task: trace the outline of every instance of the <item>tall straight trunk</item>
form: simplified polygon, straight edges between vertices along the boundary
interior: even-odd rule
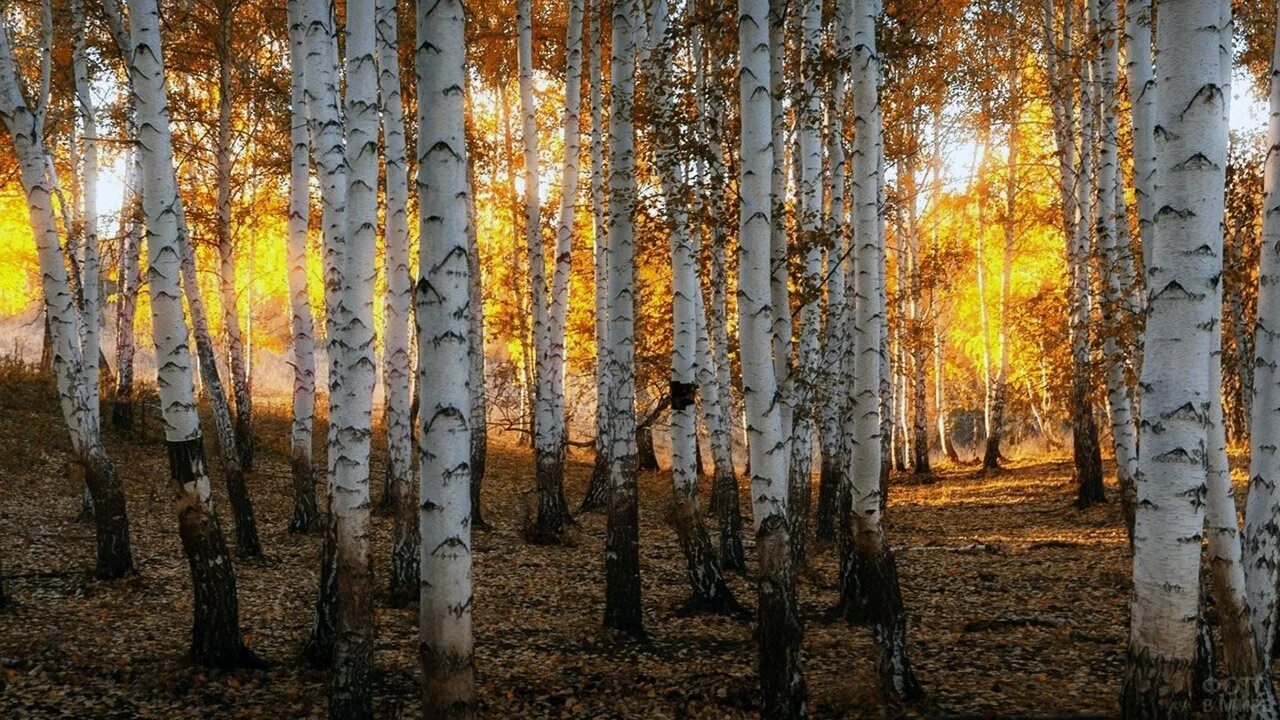
[[[540,516],[548,519],[548,528],[554,512],[562,515],[556,521],[562,525],[569,518],[563,491],[563,472],[566,449],[565,402],[564,380],[566,356],[565,338],[571,275],[571,255],[575,229],[576,205],[578,194],[581,141],[580,121],[584,0],[569,0],[565,63],[565,99],[562,126],[564,153],[562,170],[561,197],[556,229],[556,241],[548,323],[547,388],[549,392],[550,426],[548,430],[555,444],[546,446],[550,453],[544,457],[549,463],[547,483],[556,485],[545,493],[554,502],[543,512],[540,500]]]
[[[409,329],[412,284],[409,263],[408,174],[397,50],[397,4],[392,0],[380,0],[376,5],[378,77],[386,171],[384,246],[384,271],[386,280],[383,370],[388,451],[387,477],[383,492],[390,491],[394,500],[393,538],[390,565],[390,602],[393,607],[404,607],[418,595],[418,555],[417,504],[412,481],[412,435],[410,411],[410,374]]]
[[[326,0],[303,0],[306,59],[305,73],[309,136],[321,193],[322,211],[326,346],[330,388],[343,388],[345,345],[338,332],[344,310],[341,300],[346,247],[345,216],[348,189],[344,131],[338,93],[338,44],[332,4]],[[343,392],[328,392],[328,443],[325,504],[328,509],[320,558],[320,570],[314,622],[302,655],[314,667],[325,667],[331,662],[337,630],[338,590],[335,562],[336,542],[334,515],[332,511],[334,470],[338,455],[332,449],[345,398]]]
[[[998,367],[991,393],[991,423],[988,429],[983,462],[984,469],[999,469],[1009,370],[1009,335],[1011,279],[1017,233],[1017,200],[1019,177],[1019,155],[1021,138],[1019,105],[1020,101],[1020,66],[1016,62],[1010,72],[1009,80],[1012,97],[1010,104],[1013,109],[1008,140],[1005,210],[1003,234],[1002,270],[999,291]]]
[[[522,119],[522,135],[524,170],[524,215],[534,342],[534,437],[537,514],[533,530],[534,540],[546,543],[558,543],[564,527],[570,519],[563,491],[563,474],[565,451],[563,427],[563,400],[557,413],[555,393],[555,364],[552,358],[552,332],[548,298],[545,252],[541,228],[540,181],[536,111],[533,94],[533,60],[531,0],[515,0],[516,20],[518,33],[519,79]],[[580,67],[580,46],[577,52],[570,50],[566,56]],[[572,99],[566,98],[566,112]],[[569,31],[573,32],[574,24],[569,22]],[[566,88],[570,85],[567,71]]]
[[[772,354],[781,405],[781,425],[784,442],[789,443],[792,436],[793,406],[791,400],[792,380],[792,322],[789,277],[787,210],[787,152],[791,143],[787,142],[786,73],[785,62],[787,13],[796,9],[785,0],[768,0],[768,25],[770,56],[769,86],[771,90],[770,113],[772,150],[770,184],[771,211],[770,220],[770,301],[772,309]]]
[[[845,434],[853,449],[847,471],[851,505],[853,582],[866,599],[876,639],[881,692],[887,697],[910,701],[923,694],[907,658],[906,621],[893,552],[882,526],[882,381],[887,360],[884,350],[885,304],[883,219],[879,194],[883,175],[883,128],[879,101],[880,63],[876,41],[878,23],[882,10],[878,0],[844,0],[845,12],[851,12],[854,38],[854,120],[856,133],[853,154],[854,204],[853,243],[856,255],[854,293],[857,299],[851,331],[854,363],[852,410],[847,416]]]
[[[634,326],[635,304],[634,217],[637,195],[634,127],[636,31],[645,21],[638,0],[618,0],[613,4],[609,144],[610,155],[607,284],[609,315],[607,354],[609,390],[609,437],[611,441],[605,551],[605,627],[636,635],[643,634],[638,523]]]
[[[788,312],[771,298],[771,240],[775,203],[770,186],[777,144],[772,121],[774,96],[773,57],[781,57],[780,49],[772,49],[768,0],[739,0],[740,177],[738,313],[740,352],[747,419],[753,511],[758,559],[758,666],[762,695],[761,716],[765,718],[798,718],[807,716],[807,692],[800,666],[801,627],[796,612],[787,518],[787,454],[780,404],[775,401],[778,388],[773,328],[776,314]]]
[[[86,483],[94,501],[97,576],[108,580],[121,577],[133,569],[124,492],[102,441],[98,419],[92,412],[89,381],[86,374],[77,327],[82,320],[70,285],[52,203],[53,189],[46,169],[50,159],[44,138],[42,111],[29,105],[22,94],[6,27],[0,31],[0,87],[0,117],[8,129],[18,163],[19,180],[27,200],[29,220],[36,245],[51,355],[50,361],[61,410],[76,461],[84,467]]]
[[[1152,0],[1125,0],[1125,22],[1123,36],[1127,85],[1129,90],[1132,133],[1133,176],[1138,217],[1139,239],[1142,246],[1142,266],[1144,270],[1150,266],[1155,206],[1155,177],[1156,165],[1154,132],[1155,102],[1157,95],[1152,56]]]
[[[656,0],[649,5],[649,29],[653,43],[645,72],[654,107],[655,167],[659,176],[667,223],[672,271],[672,309],[673,337],[670,384],[670,438],[671,442],[674,519],[692,593],[682,610],[722,612],[740,610],[722,576],[718,560],[698,506],[696,412],[699,324],[697,320],[701,293],[698,277],[698,251],[688,212],[691,202],[689,183],[681,163],[674,78],[672,71],[677,60],[677,37],[670,27],[669,0]]]
[[[115,392],[112,405],[112,425],[118,429],[127,431],[133,429],[135,393],[134,385],[136,344],[135,327],[137,300],[142,278],[140,259],[143,231],[141,220],[140,170],[138,164],[138,150],[130,149],[126,153],[125,197],[120,219],[119,272],[119,284],[116,321],[116,336],[117,340]],[[127,122],[128,135],[136,135],[136,126],[131,117]]]
[[[223,326],[227,341],[228,362],[235,403],[235,433],[242,467],[248,471],[253,465],[252,410],[251,388],[245,357],[245,348],[240,327],[236,272],[236,261],[232,240],[231,176],[232,172],[232,98],[231,40],[234,20],[231,0],[219,0],[217,7],[219,30],[216,46],[219,73],[218,92],[219,104],[218,129],[215,148],[217,208],[216,224],[217,244],[220,261],[219,283]]]
[[[419,613],[419,650],[422,670],[424,717],[467,719],[476,715],[472,628],[472,574],[470,524],[470,391],[456,380],[469,372],[471,347],[468,338],[470,303],[466,223],[469,191],[463,101],[458,90],[465,84],[464,9],[460,0],[418,4],[415,64],[418,93],[418,188],[421,200],[419,275],[417,302],[421,412],[419,418],[421,576],[432,581],[421,586]]]
[[[306,0],[287,0],[290,45],[291,137],[290,193],[287,248],[292,340],[291,346],[294,372],[291,414],[291,465],[294,495],[294,508],[289,530],[296,533],[311,533],[320,523],[316,500],[312,442],[315,400],[314,324],[308,288],[307,235],[310,213],[309,176],[310,169],[305,88],[305,31],[302,4]]]
[[[1210,348],[1208,386],[1210,394],[1207,422],[1207,468],[1205,513],[1209,568],[1217,613],[1223,670],[1234,683],[1228,696],[1233,716],[1255,718],[1278,718],[1280,713],[1270,673],[1270,652],[1256,640],[1247,596],[1246,573],[1227,450],[1227,437],[1222,394],[1222,328],[1223,288],[1221,282],[1214,281],[1210,295],[1218,322],[1213,324]],[[1229,116],[1232,57],[1233,18],[1230,0],[1219,0],[1219,86],[1225,99],[1221,107],[1223,124]],[[1222,234],[1215,239],[1220,263],[1224,244]],[[1222,156],[1227,154],[1225,142]]]
[[[1095,224],[1094,189],[1094,161],[1096,137],[1093,63],[1085,62],[1081,66],[1079,113],[1080,117],[1080,149],[1075,170],[1075,189],[1073,233],[1067,253],[1069,281],[1068,301],[1072,355],[1072,378],[1071,411],[1076,469],[1077,493],[1076,506],[1081,509],[1105,500],[1102,478],[1100,450],[1091,399],[1090,357],[1091,275],[1089,262],[1092,232]]]
[[[831,542],[836,538],[839,510],[839,492],[844,460],[843,424],[841,417],[847,395],[846,376],[841,370],[841,359],[848,349],[845,316],[852,299],[846,288],[849,259],[846,190],[847,169],[843,120],[846,109],[846,81],[852,49],[852,25],[847,13],[836,13],[836,56],[832,71],[832,87],[828,105],[828,153],[826,247],[826,310],[823,331],[823,371],[820,375],[821,424],[820,429],[821,465],[817,507],[815,517],[815,536],[819,542]]]
[[[488,447],[487,439],[487,405],[486,386],[483,282],[477,231],[474,192],[473,166],[468,163],[468,204],[467,247],[470,315],[469,326],[469,343],[470,347],[468,380],[471,397],[470,412],[470,459],[471,513],[470,526],[475,529],[489,529],[490,525],[482,515],[482,486],[486,467]]]
[[[579,512],[593,511],[605,507],[608,484],[610,439],[608,435],[610,412],[607,405],[609,390],[607,353],[608,341],[608,316],[606,226],[604,196],[602,60],[600,21],[604,5],[602,0],[594,0],[589,8],[588,37],[588,69],[591,121],[590,149],[591,167],[591,189],[593,224],[593,262],[595,365],[595,456],[592,475]]]
[[[92,422],[100,427],[100,385],[99,378],[101,325],[101,281],[97,192],[99,170],[96,113],[90,89],[92,81],[87,58],[85,17],[82,0],[74,0],[72,6],[75,40],[73,54],[73,68],[76,102],[82,130],[80,233],[82,246],[81,269],[82,363],[89,403],[88,408]]]
[[[1098,86],[1102,120],[1099,152],[1097,242],[1101,250],[1105,284],[1103,293],[1102,312],[1106,328],[1103,346],[1106,363],[1108,403],[1120,495],[1127,526],[1132,529],[1133,481],[1137,453],[1136,431],[1128,382],[1127,351],[1121,333],[1128,324],[1125,317],[1132,278],[1131,256],[1126,241],[1122,244],[1121,225],[1128,226],[1128,218],[1123,212],[1119,184],[1118,57],[1116,39],[1116,0],[1090,0],[1089,8],[1096,18],[1097,44],[1101,69]]]
[[[804,565],[812,492],[812,456],[816,409],[816,386],[822,359],[822,349],[820,341],[821,304],[820,300],[823,271],[823,190],[822,145],[823,102],[820,75],[822,71],[822,3],[818,0],[805,0],[801,12],[801,72],[803,79],[801,105],[797,110],[799,157],[795,159],[799,170],[799,249],[803,254],[800,318],[798,341],[798,360],[792,387],[793,416],[789,464],[788,517],[793,566]]]
[[[1074,472],[1078,490],[1077,503],[1083,506],[1096,502],[1102,497],[1102,468],[1096,426],[1088,396],[1088,356],[1089,280],[1079,242],[1084,233],[1087,248],[1087,230],[1081,234],[1080,225],[1084,222],[1079,201],[1076,156],[1074,128],[1075,122],[1075,104],[1070,82],[1068,59],[1072,58],[1073,8],[1071,3],[1064,3],[1061,36],[1059,41],[1053,0],[1043,0],[1041,20],[1046,69],[1048,75],[1058,169],[1058,182],[1067,250],[1068,278],[1067,294],[1072,362],[1072,390],[1069,405],[1072,429]]]
[[[375,7],[365,2],[348,5],[346,25],[345,161],[348,169],[345,220],[346,247],[341,298],[344,310],[338,332],[344,347],[340,389],[346,393],[328,451],[339,459],[333,465],[333,492],[331,510],[336,531],[336,571],[339,596],[329,713],[331,720],[366,718],[371,714],[374,631],[371,584],[372,578],[370,535],[370,447],[372,400],[375,384],[374,289],[376,273],[379,103]]]
[[[1273,55],[1269,94],[1268,151],[1265,162],[1262,225],[1254,350],[1254,395],[1250,420],[1250,480],[1245,516],[1245,560],[1249,604],[1255,636],[1261,648],[1272,649],[1276,639],[1277,583],[1280,579],[1277,564],[1280,559],[1280,424],[1275,420],[1280,413],[1280,29],[1279,25]]]
[[[725,281],[710,282],[710,305],[698,315],[705,320],[706,351],[699,350],[699,374],[712,373],[705,383],[700,381],[712,448],[714,468],[711,507],[717,519],[721,568],[726,571],[746,572],[745,552],[743,548],[740,491],[733,456],[733,393],[729,355],[728,314],[728,294]],[[722,96],[709,103],[704,72],[704,84],[697,94],[701,107],[699,117],[703,119],[708,141],[708,197],[703,204],[709,213],[711,277],[717,279],[729,278],[728,258],[729,230],[723,221],[731,212],[729,189],[730,185],[724,136],[726,126]],[[705,44],[702,55],[709,61],[712,56]],[[704,333],[699,331],[700,342]]]
[[[195,662],[217,666],[251,665],[256,660],[243,644],[239,624],[235,576],[214,509],[204,460],[179,280],[184,228],[174,164],[160,32],[160,16],[155,0],[129,0],[132,55],[130,72],[138,122],[148,251],[149,282],[161,408],[164,416],[170,475],[176,489],[179,531],[191,574],[194,596],[194,619],[190,655]]]
[[[1220,388],[1212,386],[1215,330],[1221,310],[1217,285],[1221,272],[1221,235],[1227,147],[1227,119],[1219,55],[1221,12],[1218,2],[1166,3],[1159,16],[1160,89],[1154,123],[1165,130],[1154,137],[1160,184],[1148,277],[1150,293],[1145,345],[1153,350],[1144,355],[1141,377],[1143,422],[1139,429],[1140,455],[1135,476],[1138,500],[1135,521],[1130,643],[1120,710],[1127,717],[1189,717],[1192,710],[1192,668],[1195,659],[1201,546],[1207,490],[1206,460],[1212,457],[1213,439],[1209,433]]]

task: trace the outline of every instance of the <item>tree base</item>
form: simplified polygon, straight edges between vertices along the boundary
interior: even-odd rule
[[[786,520],[782,515],[774,514],[765,519],[757,533],[757,551],[760,562],[756,637],[758,645],[758,669],[762,698],[760,716],[767,720],[790,720],[807,717],[807,690],[800,665],[802,631],[796,610],[790,564],[790,545]]]
[[[1193,663],[1183,660],[1174,660],[1156,657],[1143,648],[1135,652],[1131,647],[1128,654],[1121,700],[1121,717],[1127,720],[1188,720],[1192,715]]]

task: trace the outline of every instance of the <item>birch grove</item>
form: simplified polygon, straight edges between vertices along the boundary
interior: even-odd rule
[[[92,708],[130,716],[713,717],[977,717],[1280,718],[1270,662],[1280,643],[1280,437],[1280,330],[1280,15],[1275,0],[734,0],[444,0],[415,4],[321,0],[37,0],[0,6],[0,718],[53,717]]]

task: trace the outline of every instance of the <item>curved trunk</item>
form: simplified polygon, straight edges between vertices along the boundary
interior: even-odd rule
[[[84,368],[77,328],[81,320],[69,281],[51,199],[53,192],[46,169],[48,153],[44,143],[40,117],[25,105],[7,33],[0,33],[0,115],[9,131],[18,163],[19,178],[25,195],[40,268],[51,365],[63,417],[77,461],[84,466],[86,483],[94,501],[97,550],[97,575],[105,579],[119,578],[133,569],[124,493],[102,443],[98,420],[92,409],[91,391]]]
[[[195,662],[217,666],[256,664],[256,659],[243,645],[239,626],[235,575],[212,503],[196,406],[186,327],[184,323],[180,279],[184,240],[182,201],[178,193],[170,131],[160,35],[160,16],[155,0],[129,0],[131,47],[146,47],[148,52],[133,52],[130,73],[137,114],[143,183],[143,205],[146,218],[150,296],[158,372],[157,384],[164,417],[170,476],[177,492],[179,531],[191,574],[195,615],[190,653]]]

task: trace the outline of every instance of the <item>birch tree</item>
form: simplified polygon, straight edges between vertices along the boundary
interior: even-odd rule
[[[672,270],[672,315],[673,329],[670,426],[675,523],[693,595],[681,610],[723,612],[740,610],[723,578],[715,551],[698,507],[696,409],[699,330],[698,316],[701,294],[694,237],[691,231],[689,185],[682,162],[674,67],[678,60],[668,0],[654,0],[649,6],[649,31],[654,43],[649,56],[646,78],[652,94],[656,146],[654,159],[666,212]]]
[[[330,718],[368,718],[372,711],[373,620],[370,532],[370,445],[372,398],[375,382],[373,301],[376,270],[378,143],[379,119],[375,8],[370,3],[354,3],[347,9],[345,53],[345,138],[347,189],[344,219],[346,246],[343,261],[342,313],[337,330],[343,344],[342,371],[337,384],[330,387],[345,394],[329,445],[333,468],[331,509],[336,536],[335,568],[339,595],[330,702]]]
[[[1136,434],[1129,388],[1125,347],[1121,337],[1125,322],[1124,315],[1132,278],[1132,268],[1127,243],[1122,244],[1120,225],[1128,226],[1128,216],[1122,213],[1121,196],[1116,189],[1119,185],[1118,56],[1116,38],[1116,0],[1091,0],[1089,7],[1095,23],[1095,43],[1100,69],[1098,88],[1101,111],[1101,130],[1099,150],[1097,206],[1097,243],[1102,250],[1104,282],[1102,309],[1106,327],[1103,344],[1107,370],[1107,389],[1114,455],[1126,518],[1131,514],[1133,474],[1137,451]]]
[[[76,106],[80,120],[81,135],[80,162],[80,209],[79,216],[81,332],[83,368],[89,404],[88,409],[92,423],[101,427],[99,367],[102,319],[100,291],[102,285],[99,240],[99,217],[97,207],[99,174],[98,135],[95,106],[91,92],[92,81],[87,54],[86,19],[82,0],[72,0],[71,9],[75,36],[72,59]]]
[[[855,298],[850,334],[853,368],[851,403],[843,433],[851,449],[845,482],[849,489],[852,542],[851,566],[856,585],[866,599],[878,649],[878,668],[882,693],[903,700],[917,699],[922,693],[907,658],[906,623],[894,555],[882,526],[883,390],[881,380],[887,359],[884,353],[885,291],[882,266],[884,250],[883,218],[879,196],[883,175],[883,121],[879,104],[880,62],[876,41],[877,27],[882,10],[878,0],[844,0],[841,10],[851,13],[853,40],[853,90],[855,137],[852,156],[855,274],[852,288]]]
[[[610,161],[607,256],[608,340],[608,419],[611,444],[605,544],[605,627],[636,635],[642,634],[636,439],[634,322],[635,310],[634,216],[637,192],[635,172],[636,162],[634,122],[637,28],[645,23],[638,0],[619,0],[613,4],[611,39],[611,88],[609,134]]]
[[[823,228],[822,129],[823,105],[819,78],[822,60],[822,3],[818,0],[805,0],[802,6],[800,63],[803,82],[797,114],[799,156],[795,161],[799,167],[799,251],[802,255],[800,324],[798,338],[798,360],[793,385],[793,417],[789,466],[788,510],[793,564],[798,566],[804,563],[805,543],[809,529],[809,515],[812,490],[811,465],[815,419],[815,385],[821,361],[820,328],[820,285],[823,273],[822,232]],[[789,313],[790,307],[782,307],[779,312]]]
[[[133,428],[135,393],[134,387],[136,342],[135,325],[138,295],[142,280],[140,262],[142,239],[140,177],[136,148],[126,151],[125,196],[119,226],[120,241],[119,246],[120,269],[116,321],[116,380],[112,408],[112,425],[118,429],[127,431]],[[136,134],[136,128],[131,117],[126,120],[127,138]]]
[[[384,245],[384,269],[386,284],[384,303],[383,370],[388,451],[387,472],[384,494],[390,492],[393,499],[394,519],[390,574],[392,607],[403,607],[411,602],[418,590],[418,563],[416,503],[412,490],[412,436],[410,412],[410,377],[409,332],[411,288],[409,261],[408,175],[397,50],[397,4],[391,0],[380,0],[376,5],[378,81],[382,113],[382,128],[386,167]]]
[[[608,347],[608,301],[607,228],[604,199],[604,160],[602,70],[602,50],[600,20],[604,10],[603,0],[597,0],[589,7],[588,38],[588,75],[591,121],[590,147],[593,230],[593,264],[595,364],[595,386],[596,392],[594,458],[593,471],[587,492],[580,507],[581,513],[606,507],[610,460],[608,456],[612,442],[609,436],[609,392],[607,351]]]
[[[1268,151],[1265,162],[1261,244],[1259,266],[1256,337],[1254,347],[1254,390],[1250,434],[1249,486],[1245,516],[1244,559],[1252,626],[1259,648],[1269,649],[1274,646],[1276,634],[1277,583],[1280,579],[1276,564],[1280,556],[1280,484],[1280,425],[1272,419],[1280,409],[1280,274],[1280,30],[1278,26],[1270,76],[1269,99]]]
[[[292,419],[290,437],[294,508],[289,530],[296,533],[309,533],[316,529],[320,521],[317,507],[312,453],[315,398],[314,324],[308,288],[307,260],[308,230],[310,213],[309,176],[310,169],[304,70],[306,52],[302,0],[288,0],[286,4],[289,27],[290,54],[291,142],[289,211],[287,249],[291,320],[290,327],[293,364]]]
[[[231,40],[233,31],[234,11],[232,0],[218,0],[217,9],[219,31],[215,44],[218,64],[218,121],[215,148],[217,209],[216,220],[217,247],[220,261],[219,286],[223,328],[226,335],[228,364],[235,404],[235,434],[241,465],[246,471],[253,467],[252,397],[246,362],[245,346],[241,332],[236,272],[236,259],[232,238],[231,182],[232,178],[232,77]]]
[[[470,338],[469,379],[471,398],[470,464],[471,468],[471,528],[485,530],[491,526],[483,519],[481,491],[487,460],[487,421],[488,403],[486,393],[484,307],[482,269],[480,263],[475,207],[473,166],[468,162],[468,205],[467,250],[468,254],[470,315],[469,334]]]
[[[424,717],[431,718],[470,718],[476,715],[472,628],[472,597],[469,478],[471,397],[465,383],[457,382],[469,369],[468,317],[470,312],[466,228],[468,184],[462,92],[465,71],[464,8],[460,0],[418,4],[415,63],[418,94],[418,188],[421,201],[419,275],[416,298],[417,305],[421,407],[419,422],[421,577],[419,620],[420,661],[422,665]]]
[[[1160,62],[1154,126],[1164,129],[1154,135],[1158,184],[1151,261],[1146,270],[1150,294],[1141,382],[1140,454],[1135,475],[1137,495],[1133,550],[1134,576],[1129,650],[1120,710],[1128,717],[1189,717],[1199,600],[1199,570],[1207,484],[1206,466],[1212,408],[1220,389],[1210,385],[1214,334],[1221,307],[1216,287],[1221,271],[1221,239],[1227,143],[1227,122],[1219,56],[1221,13],[1218,2],[1170,2],[1162,5],[1157,32]]]
[[[800,667],[801,628],[796,614],[787,518],[787,459],[780,407],[775,401],[778,386],[771,329],[776,312],[786,312],[773,304],[770,294],[770,237],[774,205],[770,192],[775,138],[772,127],[772,89],[769,10],[768,0],[739,0],[740,155],[739,284],[738,300],[739,338],[746,408],[756,546],[760,564],[758,579],[758,667],[762,692],[762,718],[795,718],[807,716],[807,693]]]
[[[1154,217],[1156,160],[1154,138],[1154,113],[1157,94],[1152,57],[1152,0],[1125,0],[1124,43],[1126,77],[1129,90],[1133,145],[1132,150],[1134,187],[1138,219],[1139,239],[1142,246],[1142,266],[1144,270],[1150,263]]]
[[[38,89],[40,101],[33,104],[24,97],[10,42],[8,20],[0,31],[0,116],[9,132],[17,161],[18,178],[27,201],[29,221],[36,244],[47,329],[52,352],[51,363],[63,421],[67,427],[75,460],[84,468],[86,484],[93,498],[96,544],[96,575],[107,580],[122,577],[133,569],[126,505],[122,486],[103,443],[91,395],[97,389],[96,377],[91,384],[87,374],[79,328],[83,322],[69,280],[52,200],[54,190],[47,169],[51,164],[44,133],[45,99],[49,97],[47,74],[43,73]]]
[[[563,339],[556,340],[548,299],[545,252],[542,239],[536,111],[533,96],[533,74],[531,0],[516,0],[524,165],[525,233],[527,247],[534,341],[535,409],[533,426],[538,506],[533,533],[538,542],[556,542],[570,517],[563,492],[563,470],[565,451],[563,420],[563,397],[556,394],[558,385],[562,389]],[[581,24],[569,21],[566,57],[566,116],[577,117],[578,108],[573,106],[580,100]],[[571,243],[572,227],[563,213],[557,228],[557,254],[561,243]],[[575,138],[572,158],[567,144],[565,174],[567,180],[571,164],[576,186],[577,159]],[[568,264],[562,271],[567,302]],[[560,274],[560,262],[557,256],[557,278]],[[557,344],[561,347],[557,355],[552,346]],[[567,185],[562,192],[573,193]],[[575,123],[572,134],[578,134]]]
[[[198,663],[226,667],[258,664],[257,660],[243,644],[239,623],[235,575],[213,505],[194,394],[194,384],[180,286],[183,225],[182,199],[177,190],[157,0],[128,0],[132,52],[130,74],[137,116],[143,183],[143,205],[146,221],[150,296],[158,372],[157,384],[164,421],[170,476],[176,489],[179,532],[191,574],[194,598],[194,618],[190,656]]]
[[[345,276],[347,181],[348,172],[345,148],[344,128],[338,93],[338,44],[332,3],[325,0],[303,0],[304,38],[306,63],[304,68],[309,134],[322,200],[323,260],[325,277],[326,339],[329,385],[341,387],[344,368],[345,339],[338,332],[344,310],[340,295]],[[320,573],[313,626],[303,654],[313,667],[325,667],[331,662],[337,629],[338,589],[335,567],[336,543],[334,515],[329,511],[320,558]],[[335,464],[339,455],[332,449],[345,398],[344,393],[331,391],[328,395],[328,440],[330,447],[327,458],[326,509],[332,507]]]

